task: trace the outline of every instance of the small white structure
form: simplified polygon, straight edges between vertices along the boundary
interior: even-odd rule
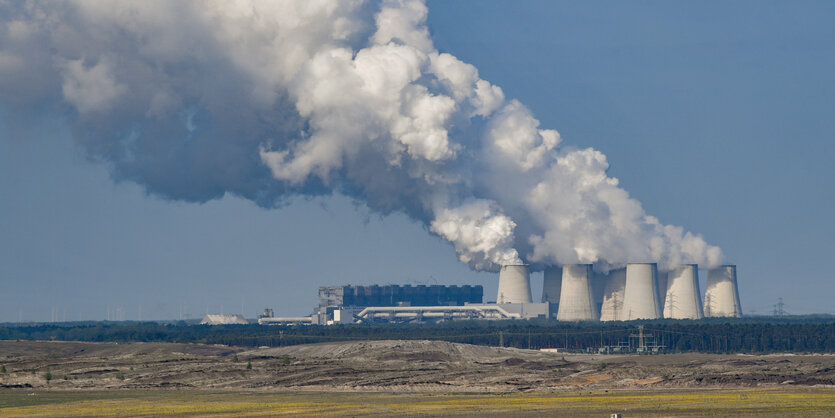
[[[661,317],[661,306],[658,299],[657,272],[657,265],[654,263],[628,263],[626,269],[626,280],[625,284],[623,305],[621,309],[620,316],[620,320],[651,319],[657,319]]]
[[[741,317],[742,313],[737,282],[736,265],[724,265],[717,268],[708,270],[704,307],[704,314],[708,317]]]
[[[247,324],[249,323],[242,315],[238,314],[207,314],[200,323],[202,325],[220,325],[243,324]]]
[[[497,297],[497,303],[501,304],[506,303],[531,303],[532,301],[529,271],[526,265],[503,265],[500,270]]]
[[[573,265],[564,265],[562,269],[562,279],[560,297],[560,302],[558,308],[557,319],[563,321],[594,321],[598,320],[598,313],[595,309],[594,297],[592,293],[591,278],[592,266],[589,264],[577,264]]]
[[[601,279],[604,283],[602,302],[600,317],[600,321],[613,321],[620,320],[620,314],[623,304],[624,293],[626,278],[626,269],[624,268],[610,270],[608,274],[603,275]]]
[[[666,289],[662,288],[660,292],[664,295],[664,318],[681,319],[701,319],[703,316],[700,292],[698,278],[698,266],[694,264],[688,264],[675,267],[669,273]]]
[[[357,322],[356,316],[363,308],[355,307],[348,308],[346,307],[342,307],[333,311],[333,321],[328,321],[328,325],[337,324],[348,324]]]
[[[314,324],[314,318],[311,316],[307,316],[305,317],[267,317],[258,319],[258,325],[310,325]]]

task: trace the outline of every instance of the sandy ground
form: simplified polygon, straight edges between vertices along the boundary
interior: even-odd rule
[[[645,355],[578,355],[481,346],[434,341],[366,341],[313,344],[276,348],[247,349],[214,345],[155,343],[117,344],[113,343],[0,341],[0,365],[7,370],[0,373],[0,390],[21,389],[83,390],[188,388],[201,389],[272,389],[300,391],[453,392],[534,392],[568,390],[710,388],[749,388],[806,387],[835,388],[835,355],[807,354],[739,355],[689,354]]]

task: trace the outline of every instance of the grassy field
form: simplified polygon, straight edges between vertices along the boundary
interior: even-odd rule
[[[544,412],[575,416],[605,416],[610,413],[621,412],[626,416],[738,416],[742,415],[773,416],[827,416],[835,413],[835,389],[782,389],[776,390],[744,389],[740,390],[673,390],[488,394],[438,394],[420,393],[400,394],[378,393],[192,391],[181,390],[158,391],[0,391],[0,416],[158,416],[163,415],[240,416],[296,415],[339,416],[412,415],[527,415]]]

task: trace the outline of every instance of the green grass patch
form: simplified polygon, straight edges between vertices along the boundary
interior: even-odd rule
[[[357,416],[424,415],[436,416],[471,415],[499,416],[540,414],[578,416],[603,416],[618,411],[627,416],[797,416],[825,416],[835,409],[835,389],[735,389],[729,390],[578,391],[570,392],[482,394],[289,392],[181,390],[129,391],[0,391],[0,416],[177,416],[200,415],[226,416],[301,415],[332,416],[352,415]]]

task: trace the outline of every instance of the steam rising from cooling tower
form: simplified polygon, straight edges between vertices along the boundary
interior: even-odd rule
[[[740,317],[742,312],[738,291],[736,269],[736,265],[725,265],[717,268],[708,270],[707,280],[704,303],[704,314],[708,317]]]
[[[506,265],[501,267],[499,275],[499,281],[497,297],[497,303],[531,303],[532,301],[529,271],[526,265]]]
[[[477,68],[435,48],[426,25],[427,8],[421,0],[315,2],[304,0],[268,2],[211,0],[155,1],[121,1],[13,2],[0,5],[0,102],[17,111],[69,115],[75,138],[91,159],[107,162],[115,179],[136,182],[151,193],[172,200],[203,202],[233,193],[267,207],[281,206],[297,195],[345,194],[380,214],[403,212],[452,244],[461,260],[475,269],[497,271],[502,264],[592,264],[605,270],[635,260],[653,260],[665,269],[688,262],[712,267],[722,263],[721,250],[681,227],[661,224],[608,175],[609,160],[598,150],[565,146],[557,130],[543,128],[524,104],[505,97],[502,89],[479,77]]]

